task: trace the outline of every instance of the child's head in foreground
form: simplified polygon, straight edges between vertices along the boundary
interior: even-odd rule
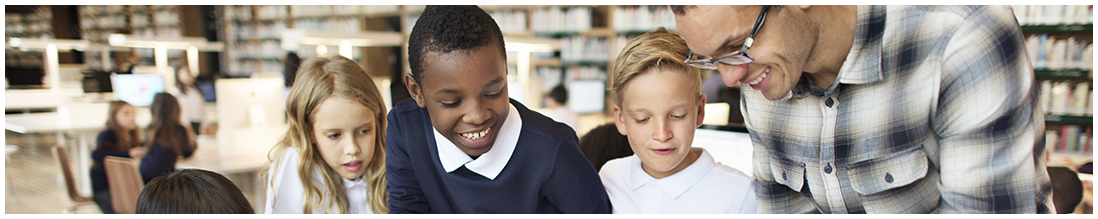
[[[628,137],[630,146],[643,163],[642,169],[654,178],[662,178],[677,173],[694,162],[700,155],[690,151],[695,129],[703,122],[705,95],[700,92],[701,78],[700,70],[683,63],[689,50],[685,42],[681,37],[662,28],[640,35],[627,44],[616,60],[613,75],[612,91],[616,102],[613,107],[615,122],[620,132]]]
[[[502,35],[498,26],[488,13],[478,7],[466,5],[462,6],[427,6],[411,31],[408,50],[411,73],[403,77],[409,92],[419,106],[428,110],[433,127],[447,139],[468,155],[478,156],[490,150],[509,111],[509,101],[507,89],[506,53]]]
[[[181,169],[169,175],[155,178],[145,185],[138,197],[135,213],[140,214],[254,214],[254,210],[239,188],[228,179],[220,174],[200,169]]]

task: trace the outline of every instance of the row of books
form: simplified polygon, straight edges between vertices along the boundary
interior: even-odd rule
[[[52,13],[49,7],[38,7],[34,13],[24,14],[5,14],[5,37],[18,37],[37,38],[41,37],[52,38],[52,27],[51,23],[52,19]]]
[[[572,66],[563,68],[557,67],[544,66],[535,68],[534,75],[540,79],[542,88],[548,90],[559,84],[567,84],[574,81],[590,81],[594,80],[603,81],[607,80],[607,74],[604,68],[593,66]]]
[[[1092,23],[1093,9],[1091,5],[1013,5],[1014,13],[1020,25],[1046,25],[1069,24],[1087,24]]]
[[[1089,155],[1093,154],[1093,137],[1092,126],[1066,125],[1057,130],[1046,130],[1045,141],[1046,139],[1046,148],[1054,152],[1059,153],[1078,154]]]
[[[357,33],[361,32],[360,21],[356,18],[338,18],[334,19],[322,18],[318,19],[312,18],[306,19],[299,19],[294,22],[295,29],[297,29],[338,32],[345,33]],[[281,32],[277,32],[276,34],[281,34]]]
[[[503,34],[507,34],[522,33],[527,30],[527,15],[526,11],[522,10],[501,10],[499,11],[490,11],[489,13],[491,16],[497,23],[500,29]]]
[[[562,46],[560,55],[561,61],[565,63],[586,62],[599,62],[606,63],[610,58],[611,41],[605,37],[583,36],[574,36],[561,39],[561,44]]]
[[[1093,68],[1093,43],[1087,39],[1078,39],[1074,37],[1058,38],[1056,36],[1045,34],[1032,34],[1027,37],[1026,42],[1029,55],[1035,69],[1089,69]]]
[[[676,29],[676,25],[673,14],[669,7],[663,5],[657,6],[652,6],[643,5],[632,7],[620,6],[615,8],[612,15],[613,27],[616,32],[644,31],[657,29],[659,27],[664,27],[670,30]]]
[[[1057,115],[1086,116],[1092,116],[1093,106],[1092,96],[1093,92],[1089,82],[1084,82],[1076,83],[1069,81],[1061,81],[1043,80],[1040,85],[1040,103],[1046,114]]]
[[[554,6],[547,8],[541,8],[533,10],[530,20],[531,27],[534,33],[579,33],[592,29],[592,9],[589,7],[564,7]]]
[[[97,16],[109,14],[124,14],[127,6],[123,5],[82,5],[78,7],[78,11],[80,12],[81,16]]]

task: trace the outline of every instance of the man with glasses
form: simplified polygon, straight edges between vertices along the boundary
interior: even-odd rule
[[[740,107],[754,144],[753,166],[759,213],[1050,213],[1052,191],[1044,165],[1044,112],[1037,104],[1037,89],[1021,31],[1009,7],[998,6],[671,6],[677,25],[692,52],[684,62],[698,68],[719,70],[726,85],[742,87]]]

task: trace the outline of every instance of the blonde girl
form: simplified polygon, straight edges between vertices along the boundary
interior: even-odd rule
[[[289,128],[281,140],[271,151],[269,158],[272,162],[267,171],[268,188],[265,213],[388,213],[385,170],[385,134],[386,110],[379,92],[366,72],[355,62],[341,56],[308,58],[301,66],[286,101],[286,111],[289,118]]]

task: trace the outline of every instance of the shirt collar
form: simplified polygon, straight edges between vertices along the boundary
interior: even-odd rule
[[[508,115],[501,127],[491,150],[474,160],[462,151],[454,144],[445,138],[438,130],[433,128],[435,140],[438,150],[440,162],[447,173],[452,172],[463,166],[470,170],[487,178],[494,180],[508,163],[514,151],[518,141],[522,126],[521,116],[513,104],[509,104]]]
[[[354,187],[364,187],[368,186],[368,180],[364,179],[365,177],[365,173],[362,177],[355,179],[348,179],[341,177],[340,177],[343,181],[343,183],[346,189],[350,189]]]
[[[869,84],[883,79],[882,64],[882,42],[886,21],[886,7],[882,6],[878,6],[860,5],[858,9],[856,32],[855,32],[853,45],[840,71],[837,82],[848,84]]]
[[[637,165],[631,165],[631,189],[635,191],[647,184],[652,183],[662,191],[669,197],[673,198],[677,198],[699,181],[715,167],[715,161],[704,148],[691,148],[692,151],[699,154],[699,158],[691,165],[677,173],[662,179],[656,179],[646,173],[641,167],[643,164],[635,154],[633,157]]]

